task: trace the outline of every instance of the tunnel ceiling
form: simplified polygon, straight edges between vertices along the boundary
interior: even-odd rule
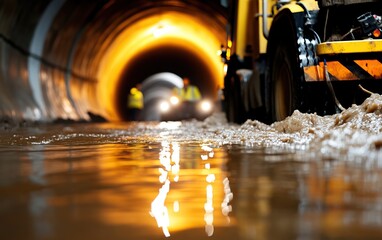
[[[142,81],[141,77],[161,71],[169,71],[181,75],[185,74],[194,76],[200,86],[207,86],[207,91],[222,83],[223,77],[222,63],[216,53],[226,41],[227,12],[218,0],[201,1],[195,0],[107,0],[90,1],[58,0],[46,1],[40,0],[31,5],[26,1],[19,1],[0,3],[0,8],[7,9],[11,14],[3,10],[0,14],[9,25],[0,27],[2,37],[17,46],[16,51],[21,52],[28,61],[24,70],[28,71],[29,83],[28,92],[35,98],[35,102],[42,114],[52,118],[84,118],[87,112],[99,114],[110,120],[119,120],[118,97],[124,94],[120,86],[129,86],[129,81]],[[17,34],[17,29],[26,31]],[[10,28],[10,24],[14,24],[14,29]],[[146,74],[139,73],[142,69]],[[57,97],[63,100],[58,102]]]
[[[193,80],[194,85],[202,86],[208,84],[207,80],[213,78],[213,72],[211,72],[207,65],[208,64],[207,60],[203,59],[192,51],[181,46],[172,45],[168,44],[169,45],[162,45],[150,48],[143,51],[133,59],[121,76],[121,84],[125,78],[129,81],[126,83],[132,86],[139,82],[157,73],[164,72],[172,72],[181,77],[186,76]]]

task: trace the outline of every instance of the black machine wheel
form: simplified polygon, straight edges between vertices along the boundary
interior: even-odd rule
[[[295,101],[297,100],[292,96],[295,96],[295,90],[293,78],[293,63],[291,63],[290,54],[287,50],[287,47],[284,45],[279,45],[275,52],[274,60],[272,64],[271,80],[273,85],[271,91],[271,102],[273,107],[272,116],[272,120],[281,120],[285,118],[291,114],[294,109],[296,104]]]
[[[239,62],[236,55],[232,55],[230,61],[228,65],[227,75],[225,76],[224,83],[225,88],[224,89],[224,95],[225,99],[224,102],[226,117],[229,122],[239,123],[243,122],[243,106],[241,94],[241,90],[240,80],[237,74],[236,75],[236,70],[239,69]]]
[[[266,90],[265,94],[266,110],[269,122],[280,121],[291,115],[295,109],[299,109],[302,104],[303,86],[303,81],[304,75],[299,63],[297,42],[293,20],[293,18],[285,16],[276,22],[271,30],[268,41],[268,55],[266,76],[265,83]]]
[[[241,114],[243,113],[242,108],[241,98],[240,91],[240,80],[239,80],[237,75],[232,75],[234,76],[230,76],[229,82],[229,84],[224,86],[230,86],[225,88],[225,107],[226,117],[229,122],[241,123],[243,121],[241,118]]]

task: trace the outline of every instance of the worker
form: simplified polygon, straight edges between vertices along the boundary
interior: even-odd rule
[[[183,80],[183,87],[181,90],[180,88],[180,92],[179,96],[181,101],[186,102],[193,102],[197,101],[201,99],[201,95],[199,90],[198,87],[190,84],[190,81],[188,77],[184,77]]]
[[[130,92],[128,96],[127,108],[128,108],[129,119],[136,121],[142,120],[142,112],[144,105],[144,99],[143,94],[141,91],[141,84],[137,84],[136,86],[130,89]]]
[[[185,118],[189,118],[195,110],[195,103],[200,100],[202,99],[201,94],[198,87],[194,85],[190,84],[190,81],[188,77],[184,77],[183,80],[183,88],[179,89],[175,89],[175,95],[177,95],[182,105],[182,113],[184,117]]]

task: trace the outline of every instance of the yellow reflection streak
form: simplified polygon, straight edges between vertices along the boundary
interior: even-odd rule
[[[175,142],[171,143],[163,140],[161,144],[162,148],[159,154],[159,160],[164,168],[159,168],[160,175],[159,180],[160,183],[164,183],[159,192],[159,193],[152,203],[151,208],[150,215],[156,219],[158,227],[162,228],[163,232],[166,237],[169,237],[170,235],[168,227],[170,226],[170,220],[167,207],[165,205],[165,201],[169,192],[170,188],[170,180],[168,175],[169,175],[170,170],[174,177],[173,181],[178,182],[179,178],[180,164],[180,144]],[[173,206],[174,212],[179,212],[180,207],[179,201],[174,201]]]
[[[215,174],[209,173],[206,178],[206,182],[209,183],[206,187],[206,202],[204,206],[205,213],[204,217],[205,225],[205,231],[207,235],[209,237],[213,235],[214,231],[214,224],[213,226],[214,218],[213,195],[213,188],[212,184],[215,180]],[[202,145],[202,150],[208,152],[208,154],[205,154],[201,155],[201,159],[204,161],[208,160],[211,152],[213,152],[213,149],[206,145]],[[210,170],[210,165],[205,164],[205,169]]]
[[[232,193],[229,185],[229,181],[227,177],[223,180],[224,192],[225,194],[224,199],[221,205],[222,210],[222,214],[228,218],[228,220],[230,220],[228,216],[231,211],[232,213],[232,207],[233,206],[229,205],[230,200],[231,202],[233,198],[233,193]]]
[[[174,212],[177,212],[175,213],[179,212],[180,208],[179,201],[174,201],[173,208]]]
[[[168,178],[168,172],[172,169],[170,155],[171,157],[171,152],[170,143],[167,141],[162,141],[161,145],[162,148],[159,154],[159,160],[164,168],[159,168],[160,175],[159,180],[160,183],[164,183],[160,190],[158,196],[152,201],[150,215],[156,219],[157,224],[160,229],[161,227],[165,237],[169,237],[170,235],[168,227],[170,226],[170,221],[167,207],[165,206],[165,202],[168,193],[170,189],[170,181]],[[175,209],[175,204],[174,207]]]
[[[171,166],[172,174],[176,176],[174,176],[174,181],[177,182],[179,181],[180,162],[180,148],[179,143],[174,143],[176,142],[172,143],[172,149],[173,151],[171,156],[171,160],[173,163],[172,168]]]
[[[163,140],[161,144],[162,148],[159,154],[159,160],[162,166],[159,169],[159,181],[163,184],[156,198],[152,201],[150,215],[155,218],[158,226],[163,232],[166,237],[169,237],[171,231],[178,231],[186,229],[193,229],[204,226],[206,235],[210,237],[214,235],[215,225],[219,225],[231,223],[228,214],[233,211],[230,203],[233,199],[233,195],[230,188],[228,177],[222,177],[222,170],[215,165],[222,162],[212,160],[215,156],[219,158],[220,152],[215,153],[213,148],[203,145],[199,160],[201,165],[194,163],[195,159],[192,155],[188,157],[184,163],[186,170],[182,178],[183,182],[179,182],[181,165],[181,147],[179,143]],[[221,207],[221,215],[216,213],[214,205]],[[216,181],[224,183],[216,188],[214,185]],[[173,185],[170,193],[170,187],[171,183],[180,185]],[[185,202],[180,210],[181,201]],[[204,177],[204,181],[199,181],[200,177]],[[192,195],[194,201],[189,201]],[[215,167],[210,167],[213,163]]]
[[[170,157],[171,155],[170,150],[170,146],[169,142],[165,141],[163,141],[162,144],[162,149],[159,156],[160,162],[165,168],[166,174],[166,178],[167,176],[167,172],[171,170],[171,161]],[[163,173],[164,172],[163,168],[162,170],[159,170]]]
[[[208,236],[212,236],[214,232],[214,228],[213,224],[214,218],[213,211],[214,213],[213,200],[213,188],[211,184],[208,184],[206,188],[206,202],[204,206],[205,211],[204,220],[206,224],[205,226],[205,230]]]
[[[168,176],[168,172],[164,170],[161,168],[159,168],[160,175],[159,178],[159,182],[162,183],[163,183],[167,180]]]
[[[206,163],[205,165],[205,169],[209,170],[211,167],[210,168],[210,163]]]
[[[151,206],[151,213],[150,211],[151,216],[155,218],[159,227],[162,228],[163,232],[166,237],[169,237],[170,235],[168,228],[170,224],[168,212],[167,208],[165,205],[165,200],[169,191],[170,187],[170,181],[168,179],[159,191],[158,195],[152,203]]]
[[[215,181],[215,174],[208,174],[206,178],[206,181],[209,183],[211,183]]]

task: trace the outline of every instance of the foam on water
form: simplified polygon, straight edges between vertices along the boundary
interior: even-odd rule
[[[310,114],[302,113],[296,110],[293,114],[282,121],[268,125],[255,120],[248,120],[242,125],[232,124],[227,122],[223,112],[216,113],[203,121],[161,122],[123,123],[88,124],[63,126],[38,126],[12,129],[8,128],[2,131],[1,145],[28,145],[67,144],[71,145],[94,144],[104,144],[121,143],[135,141],[141,142],[160,141],[164,139],[171,139],[180,142],[208,142],[218,145],[240,144],[252,147],[265,147],[269,149],[297,152],[304,152],[314,157],[352,159],[382,159],[382,152],[382,96],[378,94],[373,94],[360,105],[354,105],[338,114],[327,116],[320,116],[316,114]]]
[[[338,114],[327,116],[320,116],[316,114],[305,114],[296,110],[293,114],[282,121],[267,125],[255,120],[249,120],[232,132],[223,131],[219,133],[222,139],[226,139],[227,142],[234,143],[240,142],[247,145],[256,145],[264,147],[273,147],[294,150],[306,150],[315,155],[319,154],[324,157],[331,158],[360,158],[360,157],[377,159],[382,158],[382,116],[381,112],[382,106],[382,96],[378,94],[373,94],[360,105],[354,105]],[[207,128],[219,125],[215,122]]]

